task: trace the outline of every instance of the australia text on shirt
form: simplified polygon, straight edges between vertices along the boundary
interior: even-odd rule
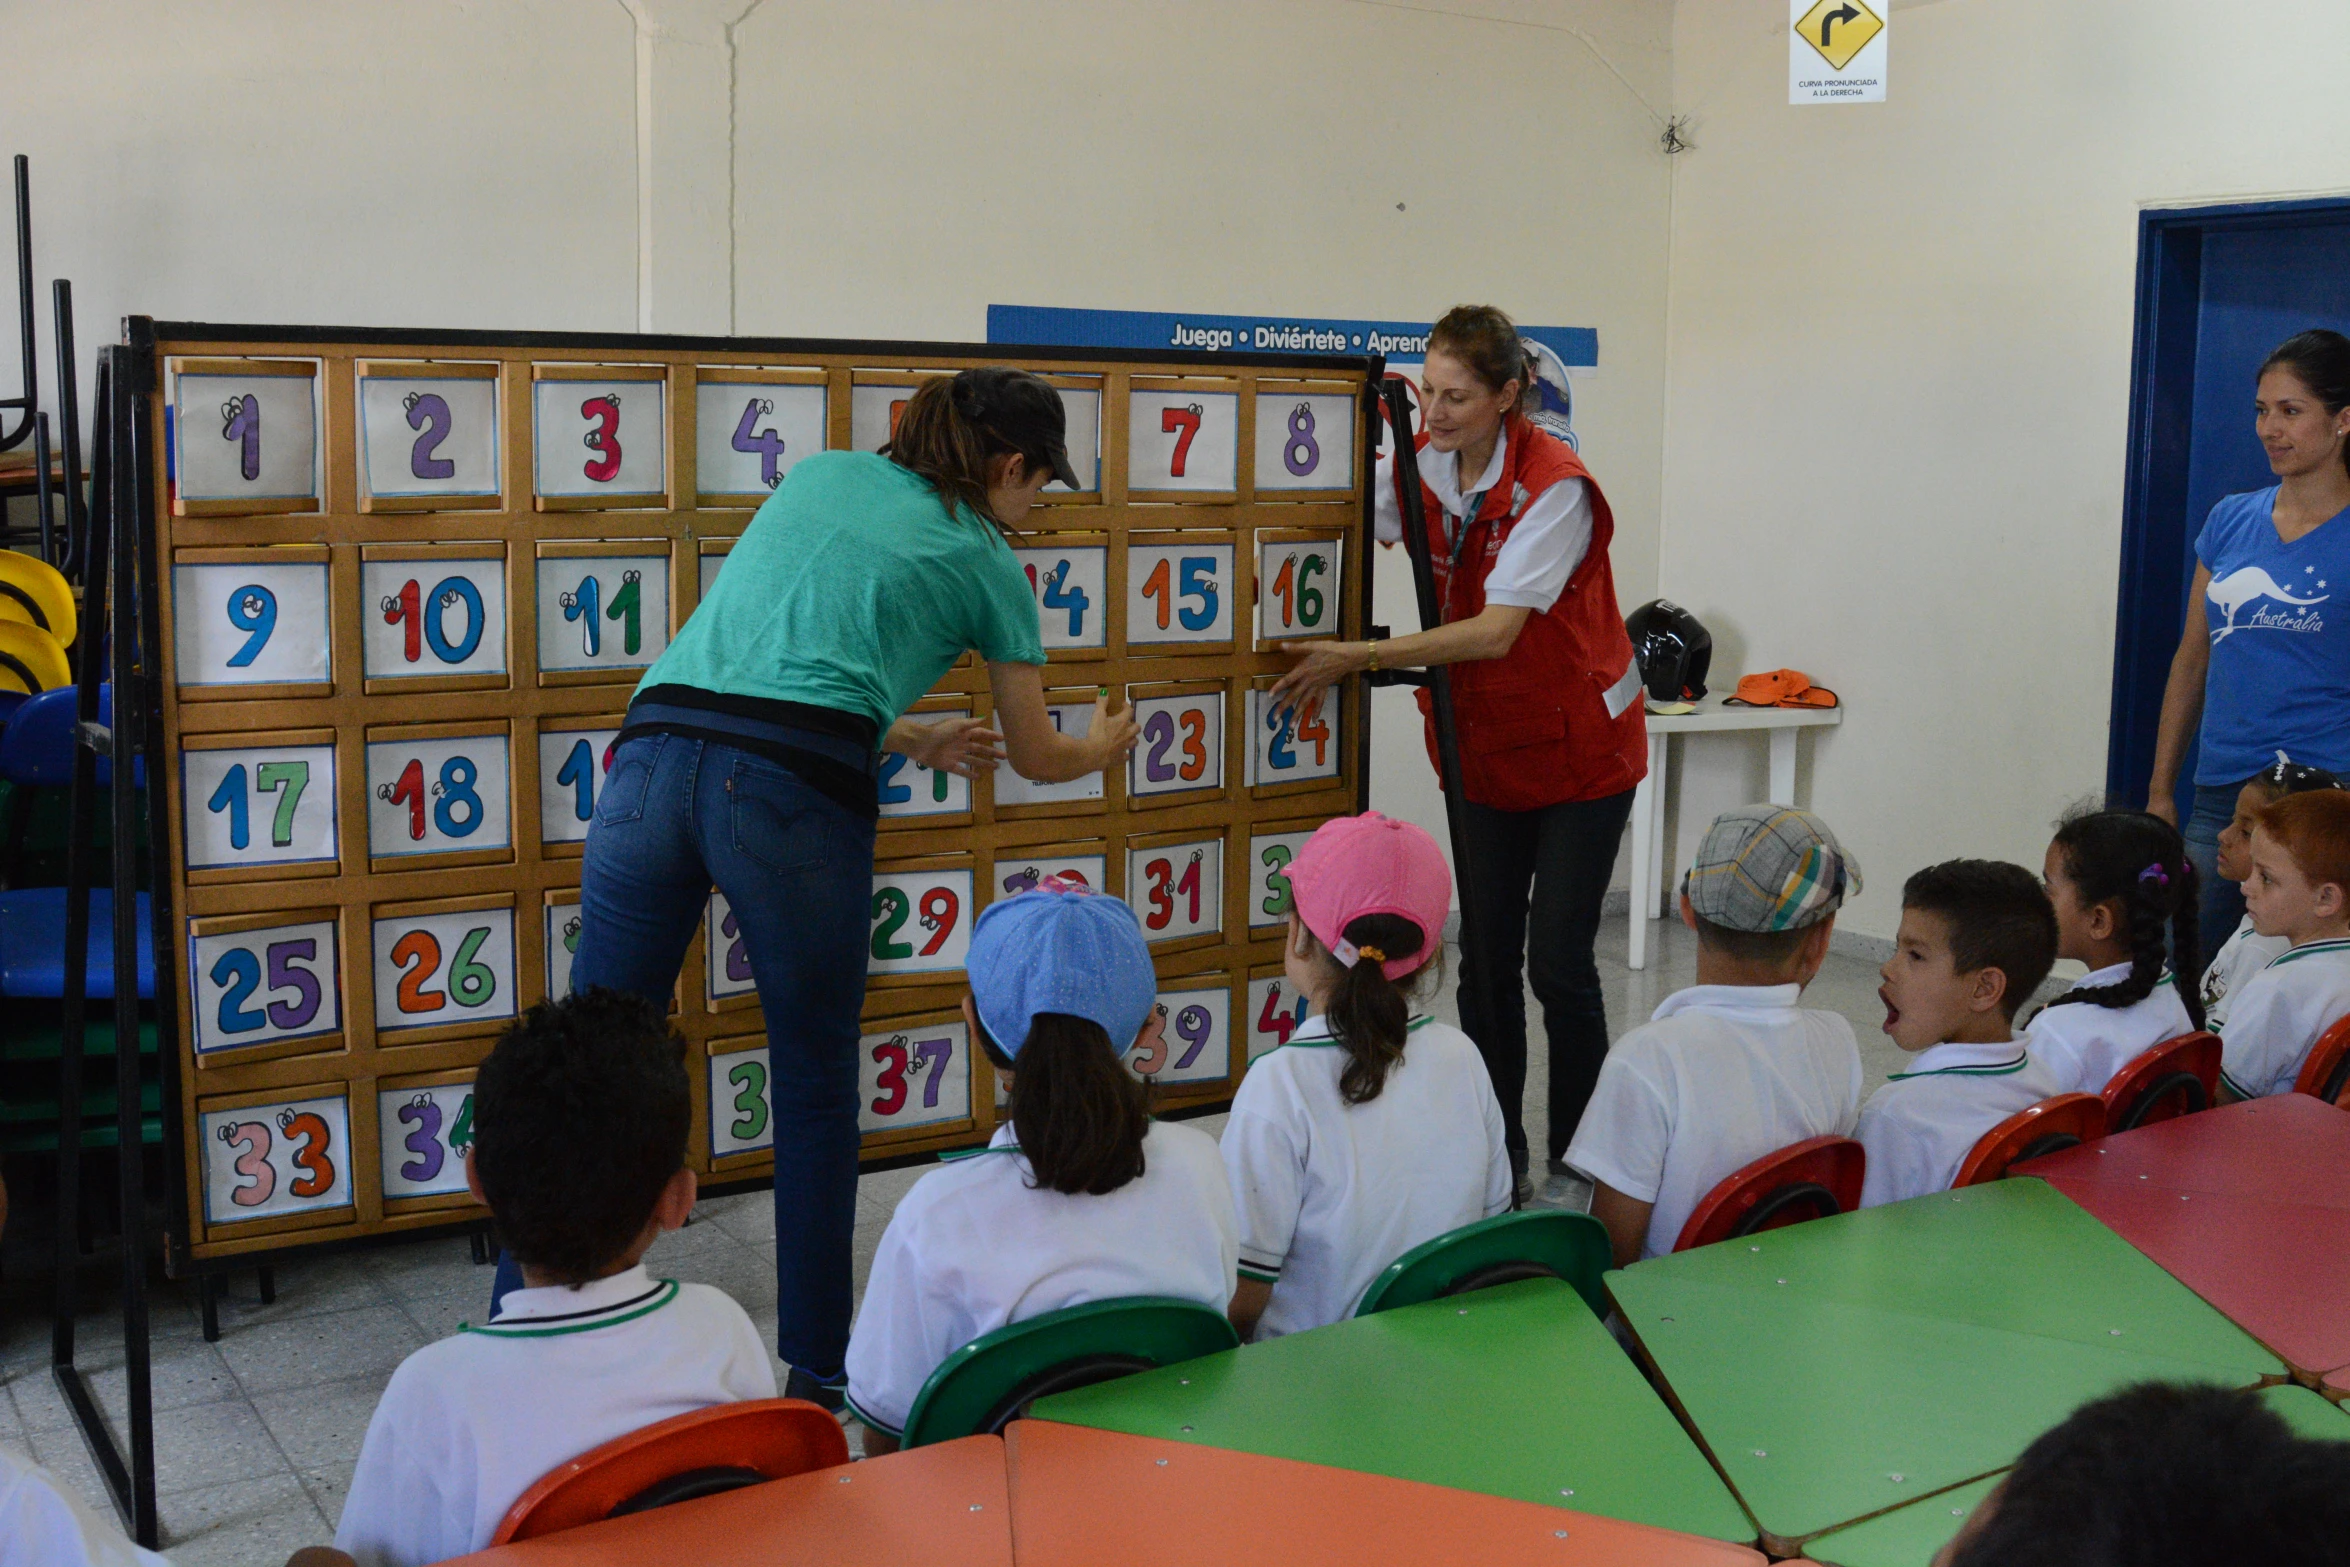
[[[2223,626],[2210,634],[2213,644],[2242,629],[2269,629],[2313,633],[2323,631],[2323,619],[2309,607],[2329,600],[2330,594],[2321,592],[2314,597],[2297,597],[2278,584],[2264,568],[2248,565],[2210,582],[2206,593],[2211,603],[2222,611]],[[2298,615],[2268,607],[2257,609],[2242,626],[2234,623],[2237,610],[2265,597],[2305,611]],[[2313,586],[2320,589],[2329,586],[2324,579],[2315,579]],[[2304,569],[2314,577],[2315,566]]]

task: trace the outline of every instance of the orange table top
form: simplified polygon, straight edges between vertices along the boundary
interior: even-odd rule
[[[1021,1567],[1088,1567],[1111,1561],[1126,1567],[1302,1567],[1371,1561],[1600,1567],[1758,1567],[1766,1560],[1755,1551],[1707,1539],[1538,1504],[1291,1460],[1037,1420],[1015,1422],[1006,1432],[1013,1532]]]
[[[1013,1560],[1004,1442],[985,1435],[948,1442],[587,1525],[457,1559],[481,1567],[638,1567],[646,1563],[694,1564],[698,1567],[770,1567],[785,1560],[872,1564],[919,1562],[946,1567],[1009,1567]]]

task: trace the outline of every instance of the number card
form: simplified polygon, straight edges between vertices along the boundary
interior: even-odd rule
[[[335,1035],[342,1029],[337,917],[334,910],[190,921],[190,970],[194,1047],[198,1055]]]
[[[214,1225],[349,1207],[352,1203],[347,1095],[333,1094],[225,1108],[203,1107],[197,1132],[203,1149],[204,1219]]]
[[[1336,537],[1299,537],[1284,530],[1278,533],[1267,530],[1257,534],[1257,641],[1263,645],[1337,634],[1343,612],[1340,589],[1342,541]]]
[[[706,367],[699,370],[696,389],[697,485],[702,506],[758,505],[802,457],[825,449],[828,398],[820,373],[813,383],[780,378],[773,372],[719,370]]]
[[[1129,647],[1163,647],[1170,652],[1226,650],[1234,638],[1234,545],[1229,542],[1189,542],[1175,534],[1136,535],[1127,550],[1126,641]],[[1228,535],[1207,534],[1202,540],[1230,539]]]
[[[1249,896],[1249,924],[1252,932],[1284,927],[1295,906],[1286,870],[1315,828],[1313,823],[1270,825],[1252,828],[1249,844],[1249,859],[1253,880]]]
[[[955,868],[876,870],[870,908],[869,973],[875,977],[949,972],[961,969],[969,947],[969,927],[976,913],[973,897],[974,874],[966,858],[958,857]]]
[[[1142,923],[1147,940],[1153,944],[1221,932],[1223,911],[1222,840],[1220,836],[1149,845],[1130,844],[1127,851],[1126,898]]]
[[[1224,383],[1145,382],[1138,378],[1129,396],[1129,490],[1228,493],[1236,489],[1239,407],[1239,395]]]
[[[1251,742],[1247,786],[1264,787],[1307,781],[1336,779],[1340,772],[1339,714],[1344,704],[1330,687],[1293,704],[1275,707],[1269,688],[1253,688],[1247,694]]]
[[[763,1035],[735,1039],[711,1041],[708,1064],[709,1114],[709,1152],[713,1159],[769,1149],[773,1140],[767,1042]]]
[[[650,666],[667,647],[670,615],[669,558],[662,540],[592,544],[540,544],[536,568],[538,659],[542,672],[608,672],[630,676]]]
[[[195,695],[254,696],[261,692],[234,688],[280,688],[270,695],[327,695],[332,688],[327,549],[322,545],[262,550],[185,550],[174,553],[171,600],[177,683],[183,700]]]
[[[968,814],[971,809],[971,779],[958,774],[936,770],[896,752],[883,752],[879,760],[878,786],[879,812],[883,818],[929,817]],[[971,717],[970,707],[918,708],[908,716],[924,723]]]
[[[619,717],[599,719],[546,719],[538,737],[540,835],[542,846],[584,843],[600,792],[609,772],[611,751],[619,736]]]
[[[370,695],[405,689],[453,689],[503,684],[507,669],[508,619],[505,546],[497,542],[432,546],[363,545],[360,576],[363,675]]]
[[[1047,376],[1060,395],[1065,417],[1065,446],[1072,470],[1082,483],[1079,491],[1073,491],[1056,480],[1046,484],[1043,494],[1049,497],[1082,494],[1098,498],[1101,485],[1100,439],[1102,395],[1096,378],[1087,378],[1084,386],[1070,384],[1064,379]]]
[[[634,372],[607,366],[558,366],[534,365],[534,444],[537,498],[541,510],[666,504],[666,372],[656,367]]]
[[[1160,1037],[1131,1051],[1125,1059],[1131,1070],[1164,1086],[1224,1081],[1228,1077],[1232,990],[1228,977],[1220,973],[1167,980],[1158,994],[1156,1010],[1164,1025]]]
[[[203,749],[193,737],[183,741],[181,798],[187,869],[191,872],[216,868],[253,869],[258,867],[335,862],[339,855],[336,813],[335,754],[330,733],[309,732],[278,743]],[[269,737],[239,735],[238,739],[255,740]],[[315,737],[328,743],[301,743]]]
[[[704,539],[699,542],[698,565],[698,603],[707,600],[733,546],[734,539]]]
[[[498,503],[501,486],[497,364],[364,361],[358,365],[360,469],[364,482],[363,511],[402,511],[491,508]]]
[[[583,921],[578,889],[546,892],[544,910],[545,998],[558,1001],[571,994],[573,965]]]
[[[860,1131],[868,1135],[965,1120],[971,1116],[971,1072],[968,1029],[959,1016],[949,1021],[901,1025],[863,1037],[860,1043]]]
[[[458,853],[488,854],[511,849],[511,791],[508,735],[502,724],[492,729],[475,724],[466,733],[447,725],[368,729],[366,748],[369,853],[374,860]]]
[[[1044,879],[1057,876],[1076,881],[1096,891],[1107,891],[1107,843],[1096,839],[1089,843],[999,849],[994,867],[997,889],[1006,897],[1035,889]]]
[[[1164,694],[1144,695],[1167,687],[1130,686],[1129,697],[1140,733],[1137,745],[1127,760],[1127,792],[1138,803],[1159,796],[1186,795],[1197,791],[1220,790],[1224,783],[1224,743],[1225,689],[1220,685],[1180,689]]]
[[[320,509],[317,362],[288,360],[178,360],[173,411],[175,514],[185,516],[291,513]]]
[[[1281,967],[1253,969],[1245,1003],[1249,1022],[1247,1053],[1249,1062],[1286,1043],[1307,1018],[1310,1003],[1292,990]]]
[[[860,452],[876,452],[891,440],[904,409],[927,376],[913,376],[885,382],[858,382],[851,387],[851,448]],[[939,371],[932,374],[952,375],[952,371]]]
[[[473,1141],[474,1084],[469,1081],[447,1084],[380,1088],[377,1097],[382,1192],[386,1200],[454,1195],[467,1193],[465,1159]]]
[[[756,984],[745,941],[727,898],[713,887],[706,912],[705,945],[708,974],[708,998],[714,1003],[731,997],[755,996]]]
[[[1261,381],[1257,387],[1255,430],[1255,485],[1259,491],[1350,490],[1354,482],[1354,434],[1359,415],[1356,398],[1346,393],[1309,393],[1300,386]]]
[[[488,1024],[516,1015],[514,913],[510,897],[493,895],[420,904],[381,906],[374,912],[373,929],[376,1023],[379,1034]]]
[[[1085,802],[1101,802],[1104,798],[1103,772],[1098,771],[1059,783],[1039,783],[1024,778],[1008,765],[999,766],[991,776],[995,803],[999,811],[1029,807],[1047,807]],[[1046,692],[1048,717],[1057,731],[1081,737],[1089,733],[1097,694],[1094,688],[1053,688]],[[1036,810],[1021,810],[1020,815],[1046,814]]]
[[[1063,650],[1102,650],[1108,646],[1107,541],[1104,535],[1044,535],[1041,546],[1014,549],[1037,601],[1042,642],[1048,652]]]

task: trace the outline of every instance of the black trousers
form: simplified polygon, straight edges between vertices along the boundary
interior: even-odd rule
[[[1461,881],[1464,909],[1475,898],[1473,922],[1485,951],[1465,944],[1458,996],[1462,1024],[1483,1056],[1504,1115],[1512,1163],[1523,1173],[1530,1158],[1522,1114],[1528,1047],[1523,974],[1541,1005],[1548,1048],[1549,1157],[1562,1156],[1576,1130],[1611,1042],[1594,944],[1611,875],[1633,800],[1632,790],[1617,795],[1520,812],[1464,803],[1464,833],[1470,863]]]

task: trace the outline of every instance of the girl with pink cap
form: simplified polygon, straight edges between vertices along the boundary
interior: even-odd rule
[[[1375,813],[1326,822],[1287,867],[1293,905],[1284,957],[1287,977],[1312,1013],[1287,1043],[1251,1064],[1220,1141],[1240,1227],[1239,1282],[1229,1313],[1242,1335],[1263,1339],[1333,1323],[1350,1315],[1372,1281],[1394,1258],[1439,1234],[1510,1208],[1513,1184],[1502,1115],[1481,1056],[1465,1033],[1412,1011],[1413,995],[1434,971],[1452,891],[1450,873],[1434,841],[1421,829]]]

